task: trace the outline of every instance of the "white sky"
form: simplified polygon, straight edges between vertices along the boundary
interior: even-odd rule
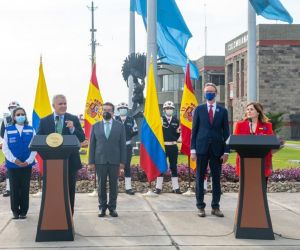
[[[83,113],[91,74],[90,51],[90,37],[91,15],[87,7],[92,1],[79,0],[0,0],[0,29],[1,33],[0,46],[0,114],[7,111],[7,105],[12,100],[18,100],[31,117],[38,77],[39,57],[42,52],[45,77],[50,98],[55,94],[61,93],[66,95],[68,100],[68,111],[75,114]],[[101,93],[104,101],[111,101],[116,104],[128,100],[128,90],[121,74],[121,68],[124,60],[128,54],[129,8],[129,0],[95,0],[94,5],[99,7],[95,12],[95,26],[98,31],[96,35],[97,41],[102,45],[97,47],[97,75]],[[243,32],[247,30],[247,0],[206,0],[206,7],[208,34],[207,55],[224,55],[225,43]],[[197,59],[204,55],[204,0],[178,0],[176,1],[189,28],[193,35],[188,44],[187,53],[191,59]],[[136,15],[136,52],[146,52],[146,36],[141,17]],[[300,2],[296,0],[280,0],[294,18],[294,23],[300,23]],[[256,23],[276,23],[275,21],[271,21],[258,17]]]

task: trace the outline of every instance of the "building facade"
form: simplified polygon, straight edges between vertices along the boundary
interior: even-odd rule
[[[197,80],[192,80],[192,84],[199,104],[204,101],[203,94],[203,87],[206,82],[212,82],[216,84],[219,91],[218,100],[221,104],[225,104],[225,93],[224,86],[225,82],[224,67],[224,56],[204,56],[195,61],[194,61],[199,71],[201,77]],[[180,108],[182,96],[183,88],[185,81],[185,75],[183,69],[179,67],[171,65],[160,65],[158,69],[158,80],[157,84],[158,98],[161,111],[162,111],[162,106],[164,102],[169,100],[174,102],[177,115],[179,117]]]
[[[257,99],[263,106],[267,114],[268,112],[275,113],[284,112],[284,125],[280,133],[287,139],[300,139],[300,25],[270,24],[259,24],[257,28]],[[247,100],[247,33],[244,33],[225,44],[225,104],[229,111],[230,121],[233,123],[243,118]]]

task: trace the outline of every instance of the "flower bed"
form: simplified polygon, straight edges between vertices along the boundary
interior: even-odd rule
[[[288,169],[282,169],[273,171],[273,172],[269,179],[270,182],[286,182],[284,181],[293,182],[300,182],[300,168],[290,168]],[[235,167],[229,164],[223,164],[222,169],[221,182],[231,182],[235,183],[239,181],[239,179],[235,171]],[[145,173],[142,168],[138,165],[132,165],[131,171],[132,173],[132,181],[147,182],[147,178]],[[90,171],[87,167],[85,164],[78,172],[77,181],[86,180],[90,181],[94,179],[94,171]],[[188,181],[189,177],[189,172],[188,167],[184,164],[178,164],[178,176],[181,181]],[[3,163],[0,167],[0,182],[4,181],[6,177],[6,169]],[[34,167],[32,173],[32,180],[38,180],[39,174],[38,168]],[[164,181],[171,181],[171,173],[169,169],[164,175]],[[191,169],[191,180],[194,181],[195,177],[195,171]],[[124,180],[124,171],[121,171],[120,176],[120,181]],[[209,167],[208,170],[209,173]]]

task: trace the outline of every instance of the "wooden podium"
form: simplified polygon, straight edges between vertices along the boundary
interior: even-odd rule
[[[228,143],[231,149],[235,149],[240,156],[240,186],[239,190],[238,203],[235,216],[235,224],[234,229],[236,238],[249,239],[259,239],[274,240],[272,225],[268,204],[266,190],[267,190],[265,178],[265,157],[270,150],[280,148],[280,143],[276,136],[270,135],[233,135],[229,138]]]
[[[43,159],[43,182],[42,197],[39,218],[36,237],[36,242],[55,241],[74,241],[74,231],[72,214],[70,204],[68,184],[68,158],[70,154],[77,151],[80,147],[80,143],[75,135],[64,135],[62,144],[57,147],[51,147],[47,145],[46,140],[47,135],[36,135],[29,146],[32,151],[37,151]]]

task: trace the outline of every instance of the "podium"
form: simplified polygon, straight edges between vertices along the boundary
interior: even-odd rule
[[[274,240],[274,237],[266,193],[267,189],[265,177],[265,157],[270,150],[280,148],[280,143],[276,136],[270,135],[231,135],[227,142],[231,149],[235,149],[240,156],[240,184],[239,193],[234,225],[235,237],[243,239],[259,239]]]
[[[75,135],[64,135],[62,144],[57,147],[51,147],[47,145],[46,140],[47,135],[36,135],[30,144],[29,148],[33,151],[37,151],[43,159],[43,183],[41,204],[36,237],[36,242],[55,241],[74,241],[74,229],[69,197],[68,178],[68,158],[71,153],[78,151],[80,147],[80,143]]]

